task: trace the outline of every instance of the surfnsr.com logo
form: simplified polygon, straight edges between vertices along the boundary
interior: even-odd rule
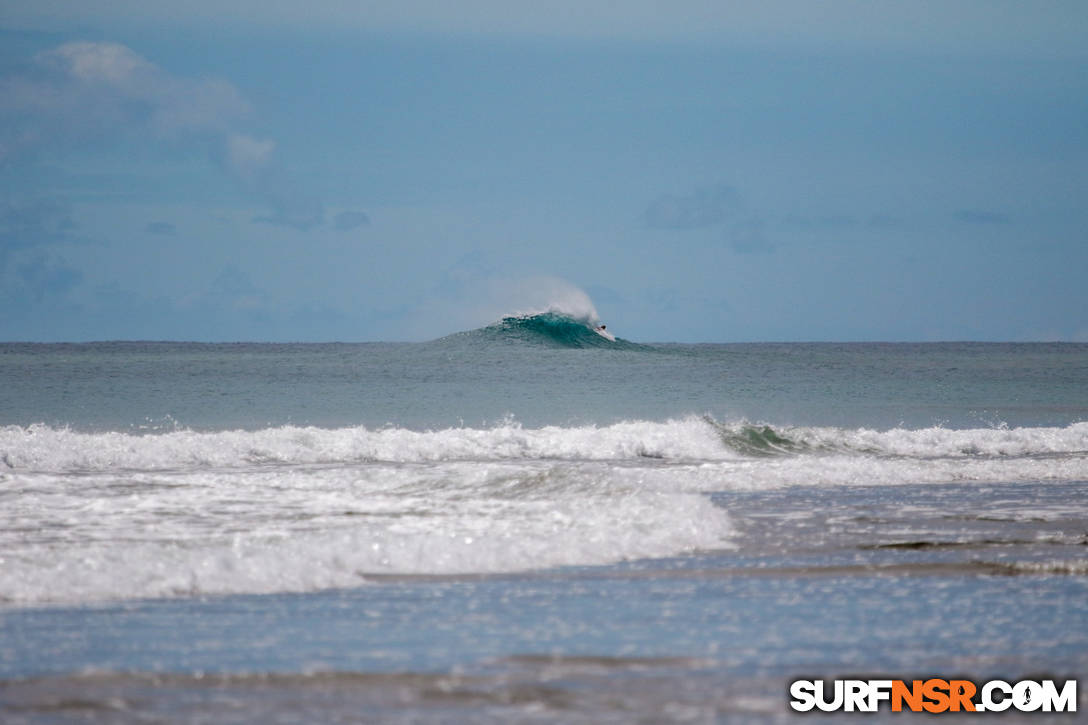
[[[790,684],[791,709],[801,712],[817,711],[877,712],[883,703],[888,703],[892,712],[908,711],[934,713],[957,712],[1003,712],[1011,709],[1023,712],[1077,712],[1077,680],[1067,680],[1060,687],[1054,680],[1008,682],[994,679],[980,685],[968,680],[930,678],[926,680],[911,680],[846,679],[827,682],[820,680],[796,680]]]

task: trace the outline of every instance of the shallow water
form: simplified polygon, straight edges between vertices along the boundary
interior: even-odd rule
[[[611,565],[484,575],[374,575],[355,587],[302,594],[200,596],[77,607],[22,608],[7,611],[0,622],[5,684],[0,700],[13,722],[65,722],[84,717],[101,722],[137,722],[152,715],[173,722],[280,720],[444,722],[451,721],[669,722],[773,721],[787,717],[785,683],[798,677],[963,675],[975,680],[1078,676],[1088,665],[1088,628],[1083,627],[1088,590],[1083,557],[1085,516],[1072,512],[1067,500],[1084,500],[1088,485],[926,485],[850,489],[830,502],[823,488],[723,495],[745,544],[733,549]]]

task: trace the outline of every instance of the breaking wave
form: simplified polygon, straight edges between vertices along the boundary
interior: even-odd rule
[[[506,310],[517,310],[503,315],[496,322],[481,328],[449,335],[436,341],[442,343],[454,343],[462,341],[511,342],[570,348],[643,347],[614,337],[612,331],[602,332],[600,316],[590,297],[582,290],[563,280],[545,277],[538,277],[520,281],[515,295],[520,302],[507,302]]]
[[[332,429],[289,425],[252,431],[240,430],[204,432],[183,429],[151,434],[116,432],[91,433],[41,425],[0,427],[0,471],[90,472],[116,470],[164,470],[197,467],[235,467],[259,464],[345,464],[375,462],[511,461],[516,460],[634,461],[648,459],[695,462],[738,461],[791,457],[817,458],[831,455],[877,461],[898,458],[920,461],[948,460],[952,462],[1025,459],[1080,461],[1088,457],[1088,422],[1062,427],[951,429],[939,427],[883,430],[755,425],[745,422],[721,423],[709,417],[691,416],[662,422],[630,421],[606,425],[525,427],[511,420],[489,428],[463,427],[421,431],[395,427],[373,429],[361,426]]]
[[[525,316],[509,316],[484,329],[485,334],[498,337],[528,342],[538,342],[560,347],[584,348],[589,347],[606,347],[615,345],[618,341],[608,339],[595,331],[596,324],[590,320],[581,320],[556,312],[547,312],[538,314]]]
[[[732,547],[737,537],[723,492],[803,486],[873,486],[964,481],[1088,481],[1088,422],[1060,428],[874,430],[756,425],[691,416],[662,422],[630,421],[610,425],[526,428],[509,421],[493,427],[434,430],[293,427],[211,432],[183,430],[145,434],[80,432],[41,425],[0,427],[0,600],[17,605],[217,594],[303,591],[360,585],[375,575],[500,573],[566,566],[588,566]]]
[[[531,344],[559,348],[649,349],[645,346],[596,332],[601,322],[595,315],[579,316],[556,310],[507,316],[483,328],[447,336],[439,341],[447,343],[460,341],[494,343],[512,343]]]

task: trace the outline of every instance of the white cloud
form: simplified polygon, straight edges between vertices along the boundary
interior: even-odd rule
[[[123,87],[131,87],[136,84],[145,86],[159,74],[159,69],[123,45],[111,43],[73,42],[42,53],[37,57],[41,64],[53,67],[75,79],[91,83],[105,83]]]
[[[252,108],[233,85],[222,79],[185,77],[170,73],[122,44],[81,41],[68,43],[37,54],[23,71],[0,79],[0,163],[33,156],[39,152],[67,148],[100,146],[137,139],[190,150],[207,156],[265,200],[272,212],[256,220],[306,230],[325,223],[322,204],[299,190],[288,174],[274,163],[276,142],[241,132],[239,124]]]
[[[242,178],[251,180],[263,169],[267,167],[275,147],[275,142],[270,140],[259,140],[243,134],[232,134],[226,141],[226,159],[230,168]]]
[[[48,149],[101,143],[105,140],[138,137],[173,143],[207,142],[224,137],[251,108],[235,87],[220,79],[196,79],[174,76],[121,44],[83,41],[68,43],[36,55],[24,71],[0,79],[0,153],[10,159]]]

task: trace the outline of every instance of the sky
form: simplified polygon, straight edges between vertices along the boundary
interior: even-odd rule
[[[150,3],[128,0],[0,0],[0,340],[390,341],[431,339],[584,293],[616,335],[637,341],[1088,341],[1088,3],[985,0],[896,2],[556,1],[229,0]]]

